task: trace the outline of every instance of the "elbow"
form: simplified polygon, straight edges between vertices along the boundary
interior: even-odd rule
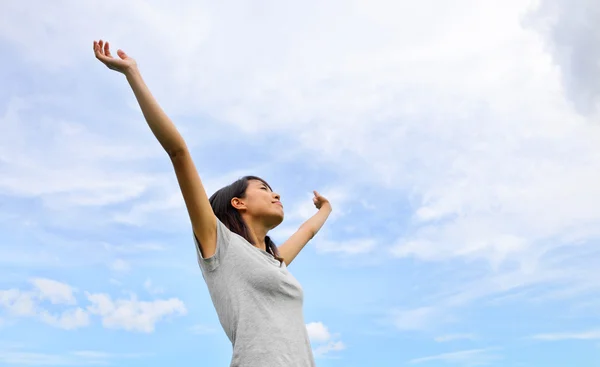
[[[318,231],[314,228],[310,226],[305,223],[306,224],[301,225],[297,233],[301,233],[303,238],[308,242],[308,241],[312,240],[317,233]]]
[[[172,160],[189,154],[189,152],[186,146],[182,145],[183,146],[179,146],[172,148],[165,148],[165,150],[169,156]]]
[[[318,232],[318,230],[314,228],[306,228],[307,236],[309,241],[313,239],[316,235]]]

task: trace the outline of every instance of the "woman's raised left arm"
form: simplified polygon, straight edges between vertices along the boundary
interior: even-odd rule
[[[319,231],[329,216],[332,210],[331,204],[325,197],[321,196],[318,192],[314,191],[314,196],[313,201],[318,210],[318,212],[300,226],[298,230],[286,241],[278,247],[280,254],[284,259],[286,266],[290,264],[304,247]]]

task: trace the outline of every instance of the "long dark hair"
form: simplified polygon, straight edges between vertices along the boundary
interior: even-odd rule
[[[209,198],[210,204],[216,217],[230,230],[244,238],[253,245],[255,244],[250,235],[249,230],[239,211],[232,206],[231,201],[234,198],[244,198],[250,180],[259,180],[272,190],[268,183],[264,180],[255,176],[244,176],[231,184],[222,188],[217,191]],[[277,247],[270,237],[265,237],[266,250],[278,260],[283,262]]]

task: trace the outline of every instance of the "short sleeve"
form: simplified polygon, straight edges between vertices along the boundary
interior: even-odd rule
[[[193,232],[193,236],[197,254],[198,262],[201,269],[208,271],[212,271],[216,269],[225,255],[228,248],[231,237],[231,231],[217,218],[216,222],[217,224],[216,232],[217,236],[216,241],[216,247],[214,255],[208,258],[203,258],[201,252],[200,248],[200,244],[195,234]]]

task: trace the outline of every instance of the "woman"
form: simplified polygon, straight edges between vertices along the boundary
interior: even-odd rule
[[[209,199],[199,177],[186,144],[174,125],[162,110],[143,81],[135,61],[121,50],[117,51],[118,58],[112,58],[108,42],[94,41],[95,56],[108,67],[125,75],[141,108],[143,114],[150,128],[171,159],[191,222],[200,267],[222,326],[233,346],[232,366],[255,367],[302,367],[315,366],[302,311],[303,291],[296,279],[288,272],[287,267],[311,238],[319,231],[331,212],[329,201],[315,191],[313,201],[319,211],[301,226],[297,232],[278,248],[267,235],[268,231],[279,225],[285,216],[280,198],[264,180],[254,176],[247,176],[218,191]]]

